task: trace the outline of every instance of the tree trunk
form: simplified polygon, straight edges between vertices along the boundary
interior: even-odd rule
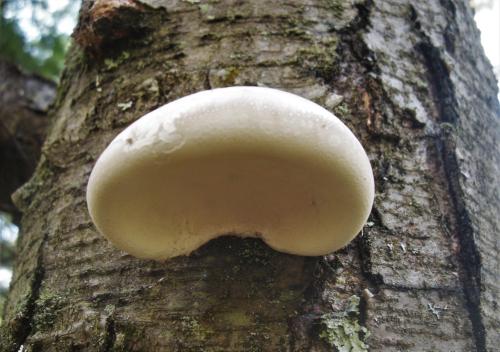
[[[13,281],[4,314],[2,345],[4,350],[68,351],[382,351],[495,351],[500,343],[500,311],[499,247],[500,121],[495,78],[479,44],[479,35],[466,0],[432,0],[420,2],[406,0],[354,1],[322,0],[250,1],[84,0],[75,39],[59,89],[51,128],[35,176],[15,194],[16,205],[24,212]],[[218,238],[188,256],[161,262],[136,259],[114,248],[94,228],[86,210],[85,187],[94,162],[113,137],[134,120],[162,104],[200,90],[233,85],[265,85],[297,93],[331,110],[355,132],[370,156],[376,180],[376,200],[370,220],[356,240],[342,250],[324,257],[300,257],[275,252],[256,239]]]
[[[29,75],[22,72],[13,64],[0,60],[0,190],[0,211],[11,213],[16,221],[20,215],[11,200],[11,194],[29,179],[33,172],[39,159],[41,146],[45,138],[48,121],[47,111],[55,96],[55,84],[52,82],[35,75]]]

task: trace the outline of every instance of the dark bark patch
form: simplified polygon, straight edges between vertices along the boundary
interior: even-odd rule
[[[150,8],[134,0],[97,0],[93,2],[84,2],[78,23],[73,35],[76,41],[84,50],[89,55],[94,58],[101,58],[113,52],[119,51],[124,45],[128,45],[130,40],[139,38],[144,36],[149,32],[148,25],[152,20],[148,18],[152,11]]]

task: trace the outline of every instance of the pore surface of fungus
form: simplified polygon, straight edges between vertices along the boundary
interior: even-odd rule
[[[226,234],[261,238],[275,250],[301,255],[323,255],[345,246],[361,229],[370,212],[374,195],[374,185],[372,171],[367,155],[354,135],[337,117],[318,105],[301,97],[275,89],[255,87],[232,87],[199,92],[169,103],[149,113],[132,124],[118,135],[103,152],[92,171],[87,188],[87,201],[91,217],[100,232],[119,248],[140,258],[163,259],[188,254],[213,238]]]

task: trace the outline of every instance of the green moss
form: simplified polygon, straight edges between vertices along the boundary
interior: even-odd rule
[[[328,0],[327,2],[330,9],[331,10],[332,10],[335,16],[339,18],[340,17],[343,15],[344,9],[344,1],[340,0]]]
[[[204,328],[195,317],[185,316],[180,319],[182,331],[198,340],[205,340],[211,332],[211,330]]]
[[[10,324],[11,322],[11,330],[16,330],[17,321],[18,322],[22,321],[23,319],[26,315],[28,308],[30,297],[29,293],[25,293],[19,298],[13,308],[13,313],[9,314],[12,318]],[[5,323],[7,324],[9,322],[8,319]]]
[[[31,290],[30,293],[23,293],[20,298],[15,297],[17,301],[10,311],[5,312],[7,318],[0,327],[0,351],[15,351],[19,349],[19,340],[26,328],[27,324],[29,324],[29,310],[31,295]]]
[[[340,103],[342,104],[337,105],[334,109],[334,113],[340,116],[345,116],[350,114],[350,111],[348,105],[344,102]]]
[[[248,326],[252,324],[252,320],[245,312],[241,311],[231,311],[221,315],[221,319],[229,324],[227,325],[229,326]]]
[[[303,38],[308,38],[307,33],[306,31],[297,27],[293,27],[291,28],[285,29],[285,34],[288,36],[293,36]]]
[[[333,36],[326,40],[322,40],[320,43],[316,43],[309,46],[300,48],[297,53],[294,59],[295,63],[308,70],[316,72],[319,76],[326,77],[331,77],[335,70],[338,57],[337,52],[336,53],[338,42],[337,37]]]
[[[338,352],[364,352],[368,351],[368,346],[363,340],[369,336],[368,330],[364,327],[360,325],[358,321],[359,317],[359,306],[360,298],[354,295],[349,298],[348,306],[347,306],[345,311],[339,314],[337,313],[326,314],[321,317],[321,321],[322,329],[319,335],[330,347],[334,347]]]
[[[34,324],[37,330],[42,330],[50,327],[55,323],[57,312],[61,307],[65,301],[65,297],[48,290],[41,293],[36,303],[36,309],[34,317]]]
[[[130,55],[127,51],[123,51],[117,58],[114,59],[108,58],[104,60],[105,69],[110,71],[113,70],[119,66],[124,62],[130,57]]]

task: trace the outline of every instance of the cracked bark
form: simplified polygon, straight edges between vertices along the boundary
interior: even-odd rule
[[[96,1],[84,1],[74,45],[70,52],[53,115],[54,122],[44,146],[42,159],[32,180],[16,192],[16,204],[24,212],[17,264],[2,327],[2,346],[5,351],[28,350],[177,351],[328,351],[350,343],[365,351],[361,339],[374,351],[493,351],[500,342],[498,305],[499,290],[498,232],[500,157],[497,149],[500,113],[492,71],[479,46],[478,34],[465,1],[432,0],[421,4],[404,0],[339,2],[335,1],[215,2],[143,0]],[[375,171],[377,195],[371,218],[358,239],[341,251],[321,258],[305,258],[273,252],[258,240],[226,237],[211,242],[191,255],[160,263],[136,259],[114,249],[98,234],[89,219],[85,204],[85,186],[95,159],[115,135],[134,120],[162,104],[195,91],[231,85],[263,85],[285,89],[311,99],[335,113],[353,130],[367,149]],[[350,336],[340,334],[351,327],[356,332]]]

